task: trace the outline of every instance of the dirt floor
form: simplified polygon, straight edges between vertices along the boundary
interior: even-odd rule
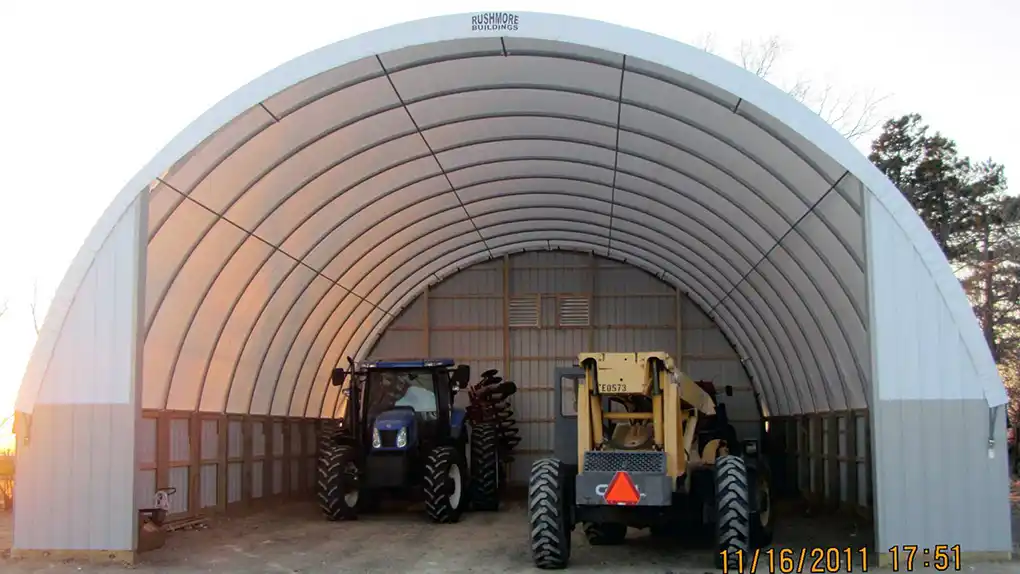
[[[172,532],[164,548],[143,554],[143,561],[132,569],[137,572],[167,574],[210,572],[233,574],[262,572],[291,574],[360,573],[540,572],[531,566],[527,543],[527,525],[523,502],[512,502],[500,513],[468,513],[458,525],[429,525],[415,509],[391,509],[348,523],[328,523],[321,518],[313,504],[304,503],[238,518],[221,518],[209,523],[206,529]],[[580,572],[629,572],[683,574],[713,573],[711,552],[703,549],[678,548],[649,538],[645,531],[632,531],[627,544],[618,548],[589,547],[579,529],[575,535],[570,570]],[[800,507],[784,506],[782,524],[777,530],[775,552],[789,547],[798,558],[802,549],[833,547],[859,548],[870,543],[872,533],[866,526],[844,519],[806,515]],[[127,567],[16,560],[0,557],[0,571],[5,574],[50,573],[111,573],[128,571]],[[1020,573],[1020,562],[996,564],[965,564],[963,571],[990,574]],[[0,549],[10,547],[11,514],[0,512]],[[825,569],[811,570],[809,558],[802,567],[783,569],[760,563],[757,572],[832,572]],[[872,565],[865,571],[858,562],[850,572],[890,572]],[[916,565],[912,572],[935,572]]]

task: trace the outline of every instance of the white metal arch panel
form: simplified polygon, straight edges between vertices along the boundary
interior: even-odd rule
[[[309,176],[300,163],[291,161],[297,153],[307,151],[307,146],[348,146],[360,143],[356,140],[349,141],[335,131],[338,127],[351,124],[357,136],[366,137],[389,130],[389,134],[413,130],[406,117],[393,107],[400,105],[393,96],[386,97],[385,79],[375,79],[338,91],[293,112],[281,121],[273,123],[224,160],[213,173],[219,175],[207,177],[189,196],[230,218],[243,213],[242,209],[232,213],[231,209],[250,188],[257,194],[265,188],[272,195],[280,192],[272,178],[300,178]],[[381,111],[388,108],[392,111],[372,115],[359,122],[360,117],[374,111]],[[302,158],[326,160],[313,153],[301,153]],[[264,205],[272,205],[277,196],[273,195]],[[264,177],[271,177],[269,181],[263,183]],[[296,172],[287,166],[294,166]]]
[[[339,283],[371,299],[370,290],[364,287],[375,284],[369,277],[388,266],[378,264],[392,256],[395,261],[401,258],[401,252],[420,238],[430,237],[437,241],[464,235],[472,239],[478,239],[478,235],[462,209],[454,193],[447,192],[424,201],[409,202],[400,208],[393,207],[389,212],[377,211],[375,218],[363,217],[365,229],[340,245],[344,248],[338,251],[335,244],[322,243],[323,252],[334,252],[322,267],[324,275],[337,278]]]
[[[288,274],[298,264],[293,259],[275,250],[262,265],[247,289],[238,289],[242,294],[234,306],[226,311],[227,318],[224,329],[216,342],[206,375],[208,385],[213,383],[217,392],[221,392],[222,408],[228,412],[246,412],[237,409],[239,404],[246,404],[250,397],[241,397],[234,387],[236,370],[243,346],[255,324],[263,304],[279,286]],[[239,288],[242,277],[231,278]],[[213,389],[205,389],[206,394]]]
[[[27,377],[33,375],[53,383],[26,389],[33,393],[31,401],[51,405],[84,404],[130,404],[138,387],[131,384],[134,379],[140,354],[133,336],[140,323],[138,298],[142,296],[138,285],[140,274],[144,272],[144,255],[136,247],[144,235],[144,223],[147,211],[146,198],[138,196],[119,220],[114,222],[111,233],[82,279],[80,295],[69,304],[64,328],[54,333],[52,364],[29,362]],[[44,463],[42,472],[53,473],[55,461]],[[64,445],[70,455],[74,449],[69,438]],[[46,372],[34,373],[33,368],[44,368]],[[74,421],[65,421],[66,426],[73,426]]]
[[[961,329],[947,306],[938,303],[939,295],[935,285],[917,280],[924,260],[900,238],[902,230],[890,225],[893,215],[874,198],[869,198],[868,215],[873,219],[868,225],[869,242],[883,248],[874,250],[871,263],[880,276],[874,278],[876,294],[872,310],[874,322],[882,327],[875,340],[875,370],[885,383],[876,389],[874,400],[892,401],[938,399],[985,399],[993,406],[998,406],[997,388],[985,388],[971,384],[972,379],[980,376],[980,365],[963,349]],[[989,428],[984,428],[980,436],[984,437]]]
[[[643,257],[656,261],[656,267],[661,268],[674,269],[674,272],[682,276],[686,275],[685,271],[678,271],[668,257],[672,255],[653,255],[648,252],[644,252],[641,248],[631,247],[629,251],[625,251],[625,257],[631,257],[634,250],[643,251]],[[605,239],[605,228],[596,226],[585,238],[589,241],[587,244],[589,249],[594,246],[599,246]],[[706,289],[705,285],[714,285],[713,280],[703,280],[697,283],[699,290],[703,291]],[[430,269],[426,267],[417,274],[426,277],[430,274]],[[517,238],[518,233],[510,233],[506,237]],[[748,311],[757,312],[746,307],[742,310],[746,314]],[[402,293],[405,289],[403,286],[395,292]],[[541,237],[549,237],[548,235],[542,234]],[[594,242],[587,238],[594,238]],[[475,249],[481,249],[480,245]],[[425,261],[429,258],[421,258]],[[457,264],[458,268],[463,265]],[[634,241],[628,237],[627,240]],[[685,267],[688,272],[689,268]],[[558,235],[562,235],[562,231]]]
[[[539,105],[550,100],[546,98],[521,98],[521,93],[491,92],[468,93],[464,96],[479,99],[484,98],[486,105],[494,105],[492,94],[497,93],[506,94],[511,97],[514,107],[498,113],[491,108],[483,118],[454,106],[440,110],[447,116],[439,126],[422,129],[423,136],[438,153],[460,146],[465,142],[524,141],[556,137],[557,141],[572,142],[581,142],[612,150],[616,144],[616,130],[604,121],[579,113],[578,101],[555,116],[536,110]],[[594,103],[603,101],[590,98]],[[412,107],[412,115],[416,113]]]
[[[354,322],[363,321],[374,308],[370,305],[364,303],[362,299],[353,294],[349,294],[342,298],[340,303],[328,316],[317,332],[313,340],[313,344],[303,353],[297,381],[301,382],[308,381],[311,388],[326,381],[320,379],[319,375],[323,365],[323,356],[335,356],[342,357],[343,355],[330,355],[334,343],[340,332],[335,328],[330,328],[330,324],[335,325],[334,318],[354,318]],[[317,416],[321,409],[321,404],[312,402],[314,392],[309,392],[301,396],[295,395],[292,401],[291,412],[296,412],[298,416]],[[342,348],[335,352],[342,353]]]
[[[328,225],[335,225],[351,213],[374,203],[380,191],[395,186],[394,182],[409,183],[423,176],[440,173],[418,135],[412,134],[389,140],[366,149],[362,148],[339,164],[330,164],[329,169],[281,195],[275,201],[273,211],[256,227],[256,233],[298,257],[302,257],[311,249],[310,245],[320,237],[309,235],[309,230]],[[421,158],[410,162],[405,159],[410,157]]]
[[[534,213],[532,217],[525,217],[524,220],[531,220],[541,216],[542,214],[538,213]],[[376,299],[377,295],[373,292],[368,294],[368,298],[372,300]],[[782,328],[782,324],[777,323],[773,330],[773,331],[777,331]],[[739,280],[739,276],[735,274],[730,282],[733,282]],[[385,292],[384,294],[378,296],[386,296]],[[722,294],[719,294],[718,297],[722,297]],[[414,257],[414,255],[411,256]]]
[[[176,374],[181,362],[183,348],[207,294],[219,276],[219,271],[231,258],[248,236],[243,231],[223,220],[217,220],[209,234],[198,245],[168,290],[150,328],[150,336],[145,338],[143,365],[144,385],[146,400],[175,409],[191,409],[196,406],[201,376],[182,378]]]
[[[814,372],[815,396],[827,397],[827,409],[834,410],[844,409],[847,402],[846,393],[847,380],[857,381],[861,374],[850,362],[851,369],[841,368],[845,359],[845,351],[848,347],[846,340],[841,336],[833,336],[832,333],[840,333],[837,316],[831,310],[817,284],[810,281],[800,265],[796,264],[781,247],[777,247],[745,280],[752,289],[766,283],[775,285],[786,311],[796,317],[799,323],[805,326],[803,336],[807,338],[801,350],[802,359],[809,364]],[[796,292],[783,287],[795,281],[808,286]]]
[[[252,330],[246,337],[234,371],[232,375],[232,392],[236,392],[239,401],[237,411],[229,401],[228,408],[230,412],[247,412],[253,414],[268,414],[272,399],[270,395],[274,390],[274,384],[259,377],[275,331],[282,325],[288,308],[299,300],[315,278],[319,277],[314,271],[303,265],[298,265],[293,268],[275,291],[264,301]],[[240,401],[245,401],[242,408]]]
[[[783,216],[787,222],[792,222],[809,208],[804,201],[789,191],[766,170],[739,151],[707,133],[669,117],[654,114],[624,103],[621,112],[621,129],[637,133],[651,139],[662,141],[682,142],[682,149],[695,153],[717,170],[722,171],[750,190]],[[779,227],[784,231],[789,225]]]
[[[173,388],[182,380],[195,379],[199,385],[197,395],[190,398],[200,410],[208,412],[223,412],[225,408],[226,379],[208,377],[212,367],[217,345],[227,328],[231,310],[236,306],[246,291],[238,288],[242,281],[246,283],[252,281],[269,259],[273,252],[267,244],[249,236],[219,272],[210,288],[203,298],[198,312],[194,317],[183,344],[174,373]],[[186,404],[188,397],[179,395],[172,389],[174,404]]]
[[[631,173],[649,173],[655,170],[661,173],[670,168],[671,163],[664,159],[655,165],[621,150],[618,166],[616,201],[635,209],[648,208],[653,201],[657,209],[660,205],[668,206],[678,217],[696,221],[695,227],[705,228],[718,238],[714,240],[720,248],[725,244],[727,248],[736,250],[743,258],[757,261],[775,241],[758,218],[752,218],[745,209],[746,198],[739,202],[735,199],[719,193],[687,175],[671,174],[674,187],[666,188],[658,178],[638,177]]]
[[[256,379],[256,396],[253,400],[252,412],[277,416],[286,416],[286,404],[293,392],[294,383],[293,379],[282,380],[281,375],[288,357],[302,329],[319,303],[325,299],[335,284],[320,275],[313,275],[311,282],[303,288],[299,295],[291,298],[282,312],[282,316],[276,324],[267,323],[267,327],[270,331],[268,346],[261,355],[256,355],[259,362]]]
[[[147,233],[149,241],[157,234],[160,227],[174,212],[180,203],[185,200],[185,196],[180,192],[157,179],[149,188],[148,225]]]
[[[830,185],[838,180],[847,169],[843,162],[824,152],[817,144],[800,132],[765,112],[748,98],[742,98],[738,104],[732,107],[737,115],[751,122],[770,135],[786,149],[794,153],[806,164],[812,166],[815,171],[826,176],[826,180]],[[837,137],[846,144],[846,140],[836,132]],[[859,200],[856,207],[861,208]]]
[[[604,210],[604,204],[611,202],[612,188],[599,184],[573,180],[536,177],[528,178],[487,182],[458,190],[458,194],[465,199],[464,203],[469,213],[473,216],[483,213],[478,210],[494,200],[504,199],[514,205],[519,205],[526,200],[535,201],[539,199],[557,206],[566,207],[576,206],[579,200],[591,199],[596,202],[592,209]]]
[[[982,385],[1000,399],[1004,394],[963,292],[918,218],[895,188],[860,154],[817,116],[770,85],[707,54],[660,37],[588,20],[540,14],[521,14],[528,24],[520,31],[501,31],[497,33],[527,48],[529,37],[544,40],[564,40],[613,52],[633,54],[635,63],[640,59],[671,68],[737,98],[736,115],[753,118],[759,109],[766,118],[758,122],[775,136],[799,149],[799,156],[827,155],[862,179],[892,215],[891,221],[901,228],[937,284],[937,288],[949,307],[980,374]],[[45,330],[33,360],[48,364],[59,331],[76,292],[93,258],[116,222],[140,190],[165,171],[182,171],[187,160],[199,155],[188,153],[239,115],[250,113],[254,123],[276,120],[260,103],[272,97],[297,115],[303,108],[295,104],[309,102],[309,95],[334,92],[320,72],[333,77],[371,74],[372,61],[381,62],[375,55],[414,45],[427,52],[430,43],[463,40],[466,16],[458,15],[399,25],[320,49],[281,67],[249,84],[198,119],[132,180],[94,229],[55,297],[52,316],[56,326]],[[266,128],[277,135],[229,155],[226,168],[204,177],[192,193],[218,201],[209,206],[220,211],[239,197],[244,189],[256,185],[266,173],[253,173],[244,166],[254,160],[260,165],[281,161],[293,154],[295,142],[307,141],[307,134],[298,135],[280,127],[288,122],[278,122]],[[778,193],[813,172],[802,174],[765,177],[754,185]],[[41,383],[44,367],[29,368],[27,389],[19,403],[29,409]],[[285,89],[304,80],[310,81],[295,92],[287,94]],[[497,34],[477,33],[474,40],[496,39]],[[571,52],[572,46],[543,44],[542,50],[554,45],[557,50]],[[349,70],[334,70],[353,61],[358,63]],[[764,168],[750,169],[759,177]],[[209,193],[220,186],[226,193]],[[807,202],[811,197],[798,189]],[[593,71],[585,82],[599,74]]]
[[[341,341],[348,341],[356,337],[358,332],[367,326],[369,328],[383,321],[384,317],[392,318],[373,306],[363,302],[358,305],[351,317],[352,321],[347,321],[336,335],[325,353],[324,357],[342,357],[346,355],[348,350],[346,346],[337,344]],[[322,385],[325,389],[325,393],[320,397],[313,394],[305,416],[317,417],[326,416],[334,411],[336,403],[339,398],[339,388],[329,384],[330,375],[338,360],[326,361],[320,359],[319,368],[314,378],[314,385]]]
[[[145,312],[147,331],[151,330],[152,323],[165,295],[185,261],[204,235],[217,222],[217,215],[192,202],[184,202],[177,207],[164,226],[173,228],[173,233],[158,234],[149,241],[148,256],[154,262],[147,268]]]
[[[381,188],[364,195],[375,199],[352,210],[343,211],[343,197],[333,202],[336,208],[336,219],[305,224],[307,236],[316,238],[309,244],[304,246],[307,250],[306,260],[316,268],[323,269],[352,243],[365,233],[369,233],[375,226],[385,221],[394,213],[420,203],[427,203],[438,208],[450,208],[457,205],[456,198],[449,191],[449,185],[438,172],[421,180],[422,175],[411,172],[406,173],[407,179],[391,192]],[[435,164],[432,159],[421,161]],[[367,190],[372,188],[366,183]]]
[[[867,328],[849,301],[847,294],[832,276],[818,276],[813,278],[812,287],[801,293],[799,300],[804,302],[807,312],[813,316],[816,324],[827,334],[826,342],[832,349],[838,366],[837,377],[829,379],[834,383],[843,382],[834,388],[841,388],[851,408],[864,408],[866,404],[857,402],[863,395],[870,372],[867,347],[869,343]],[[819,256],[802,245],[797,247],[800,237],[791,234],[784,243],[771,252],[768,259],[759,266],[755,273],[768,277],[808,277],[803,267],[792,264],[795,259],[807,261],[808,265],[822,265],[821,261],[812,263]],[[856,275],[863,276],[863,271],[855,271]],[[833,372],[827,375],[833,377]]]
[[[510,236],[516,238],[520,242],[509,242],[505,245],[494,247],[493,251],[499,256],[504,252],[518,252],[524,250],[544,250],[554,248],[560,248],[583,251],[588,251],[598,246],[600,240],[591,236],[584,237],[579,234],[581,241],[548,241],[544,232],[539,231]],[[697,292],[683,282],[657,270],[664,262],[656,264],[650,263],[641,256],[628,253],[620,259],[625,261],[680,287],[696,304],[705,307],[704,301],[698,297]],[[777,403],[772,390],[760,387],[760,379],[755,375],[756,369],[753,365],[749,365],[756,386],[762,394],[772,412],[781,412],[776,408]],[[755,332],[744,328],[735,330],[722,323],[723,329],[735,335],[738,352],[746,354],[742,349],[750,346],[745,341],[746,334]],[[365,343],[357,351],[358,356],[373,345],[387,325],[380,324],[375,327]],[[462,269],[489,258],[489,254],[478,254],[456,264],[455,269]],[[419,293],[425,284],[439,282],[446,277],[429,276],[423,284],[417,285],[409,289],[401,289],[406,293]],[[398,302],[394,309],[401,310],[415,298],[407,295]],[[536,239],[528,241],[527,236],[536,237]],[[719,312],[726,313],[720,307]],[[682,270],[680,275],[687,275]],[[654,254],[649,257],[655,259]]]
[[[355,300],[346,290],[338,286],[333,286],[322,300],[316,303],[311,312],[301,326],[296,337],[288,343],[285,353],[285,359],[278,375],[279,380],[284,384],[278,388],[273,405],[273,414],[280,413],[286,416],[304,416],[309,390],[314,381],[303,375],[310,355],[327,323],[348,298]]]
[[[317,417],[324,412],[325,401],[332,398],[335,402],[340,392],[338,387],[328,384],[330,371],[341,361],[335,361],[328,365],[322,360],[322,356],[333,357],[344,357],[346,349],[336,346],[337,340],[350,340],[360,326],[366,323],[374,324],[383,321],[384,317],[393,318],[373,305],[358,299],[353,306],[353,310],[349,315],[345,315],[349,320],[337,331],[333,331],[335,336],[333,341],[327,341],[328,345],[322,347],[322,354],[311,358],[306,364],[310,371],[313,385],[322,384],[325,388],[325,396],[310,395],[305,410],[305,416]]]
[[[254,104],[229,122],[224,124],[172,166],[166,172],[159,175],[159,181],[180,193],[189,194],[209,176],[212,169],[235,153],[242,145],[274,123],[275,119],[260,106]],[[150,222],[150,231],[155,232],[159,229]]]
[[[309,124],[296,133],[304,134],[306,140],[298,147],[285,154],[279,166],[266,174],[252,188],[241,195],[226,213],[227,217],[248,229],[258,229],[270,216],[283,198],[287,198],[290,193],[314,182],[327,172],[345,171],[347,167],[344,161],[359,156],[364,150],[392,141],[397,134],[409,135],[415,130],[403,110],[398,108],[367,117],[346,125],[342,121],[348,118],[308,117]],[[420,155],[428,153],[424,146],[419,145],[413,150]],[[344,111],[353,115],[357,104],[350,104]],[[292,117],[302,113],[302,109],[280,123],[288,125]]]

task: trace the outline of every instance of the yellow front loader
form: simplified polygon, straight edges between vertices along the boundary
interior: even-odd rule
[[[567,462],[565,455],[537,460],[532,467],[529,486],[529,505],[532,557],[536,566],[543,569],[564,569],[569,562],[571,532],[580,523],[589,542],[594,545],[623,543],[629,527],[695,536],[709,528],[714,529],[717,567],[734,566],[743,553],[771,542],[773,527],[770,475],[756,439],[738,443],[733,428],[718,411],[714,388],[697,383],[677,368],[671,355],[663,352],[636,353],[582,353],[578,362],[585,372],[576,389],[576,429],[559,423],[556,430],[558,446],[569,442],[576,431],[576,463]]]

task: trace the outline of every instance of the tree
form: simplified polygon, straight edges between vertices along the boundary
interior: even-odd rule
[[[5,299],[0,305],[0,318],[2,318],[7,311],[8,309],[7,301]]]
[[[873,141],[870,159],[901,191],[918,213],[957,272],[970,299],[991,353],[1000,366],[1019,361],[1020,341],[1020,198],[1008,195],[1004,167],[990,160],[974,164],[969,158],[960,156],[954,141],[938,132],[933,133],[916,113],[886,121],[880,135]]]
[[[32,299],[30,303],[30,308],[33,327],[38,337],[40,333],[40,325],[38,317],[38,281],[33,282],[33,292]]]
[[[952,262],[959,261],[967,249],[966,242],[973,240],[972,233],[985,205],[1004,183],[1001,166],[983,165],[975,171],[968,159],[959,157],[956,143],[937,132],[931,133],[919,114],[909,114],[886,121],[881,134],[873,141],[869,158],[904,194],[931,232],[947,258]]]
[[[746,40],[741,43],[737,52],[736,63],[757,76],[773,83],[810,108],[851,142],[873,131],[880,124],[879,107],[888,96],[878,96],[876,92],[840,94],[830,83],[818,88],[802,74],[791,84],[783,86],[775,83],[775,69],[787,47],[777,36],[771,36],[757,42]],[[713,37],[710,33],[703,36],[694,44],[703,50],[718,55]]]
[[[973,234],[974,240],[968,243],[962,257],[963,284],[974,305],[976,314],[990,349],[997,363],[1007,359],[1020,359],[1017,354],[1020,349],[1020,198],[1006,195],[1003,191],[985,206],[978,215]]]

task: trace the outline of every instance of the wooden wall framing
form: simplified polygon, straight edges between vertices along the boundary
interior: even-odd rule
[[[773,470],[781,479],[786,487],[785,495],[798,494],[814,507],[826,510],[847,512],[868,520],[872,518],[873,493],[868,412],[864,410],[847,411],[769,418],[770,433],[774,441],[771,450],[784,468]]]
[[[244,415],[230,415],[183,411],[144,410],[138,436],[139,465],[135,499],[137,507],[151,507],[156,489],[175,487],[177,492],[170,497],[171,510],[168,520],[185,520],[215,513],[255,510],[275,503],[312,498],[315,488],[316,435],[321,419]]]

